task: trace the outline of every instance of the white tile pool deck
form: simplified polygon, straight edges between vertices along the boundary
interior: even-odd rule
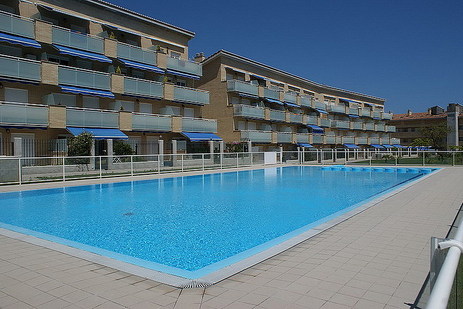
[[[335,308],[409,308],[404,304],[413,302],[427,274],[429,262],[429,240],[431,236],[445,236],[454,217],[463,200],[463,168],[447,168],[388,198],[359,214],[290,249],[218,283],[208,288],[178,289],[49,249],[0,235],[0,308]]]

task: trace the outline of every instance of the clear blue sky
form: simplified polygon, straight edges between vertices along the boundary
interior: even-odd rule
[[[287,1],[261,0],[207,0],[189,1],[108,0],[113,3],[195,32],[197,36],[190,42],[190,58],[197,52],[204,51],[207,57],[221,48],[320,83],[381,97],[386,99],[386,109],[398,114],[410,109],[416,112],[426,110],[429,106],[439,105],[444,107],[449,103],[463,103],[463,0],[457,0],[313,0]]]

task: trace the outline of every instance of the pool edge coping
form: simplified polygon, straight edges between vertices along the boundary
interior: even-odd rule
[[[432,173],[426,174],[421,177],[377,197],[351,210],[310,229],[262,251],[196,279],[191,279],[178,276],[147,268],[73,247],[0,227],[0,235],[19,240],[35,245],[40,246],[105,266],[134,275],[172,286],[178,288],[185,288],[206,287],[217,283],[289,249],[345,221],[354,216],[359,214],[398,193],[440,172],[447,168],[440,168]],[[261,169],[266,167],[260,167],[255,169]],[[176,176],[168,175],[172,177]]]

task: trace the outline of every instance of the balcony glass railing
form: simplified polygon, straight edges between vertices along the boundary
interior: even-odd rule
[[[286,115],[284,111],[272,110],[270,110],[270,120],[273,121],[283,121],[283,123],[286,119]]]
[[[326,110],[327,110],[327,105],[323,102],[317,101],[313,101],[313,107],[317,109]]]
[[[307,124],[314,125],[318,125],[318,120],[319,118],[315,116],[307,116]]]
[[[86,88],[106,90],[110,91],[110,75],[106,73],[88,70],[65,66],[59,66],[58,71],[58,76],[59,84],[81,87]]]
[[[370,137],[369,140],[369,144],[380,144],[380,138],[378,137]]]
[[[390,133],[396,132],[396,127],[394,126],[386,126],[386,132],[392,132]]]
[[[342,105],[338,105],[333,104],[329,105],[329,111],[335,113],[346,113],[346,107]]]
[[[361,122],[351,122],[351,129],[354,130],[363,130],[363,123]]]
[[[172,118],[169,116],[156,115],[152,114],[132,113],[132,129],[142,131],[150,131],[171,132],[172,130]]]
[[[215,120],[206,119],[192,118],[182,118],[182,130],[188,132],[217,132],[217,121]]]
[[[365,130],[374,131],[375,129],[375,124],[373,123],[365,123],[364,126]]]
[[[355,139],[355,143],[361,145],[368,144],[368,138],[366,137],[356,137]]]
[[[400,145],[400,139],[398,138],[390,138],[390,144],[395,145],[397,144]]]
[[[349,114],[352,115],[359,115],[359,109],[357,108],[349,108],[348,111]]]
[[[292,143],[292,133],[288,132],[277,132],[277,143]]]
[[[303,115],[301,114],[290,114],[290,122],[293,123],[303,123]]]
[[[342,143],[345,144],[354,144],[355,142],[355,137],[347,136],[343,136],[342,139]]]
[[[250,118],[259,119],[264,119],[265,117],[265,110],[262,108],[252,106],[244,105],[235,105],[234,108],[234,115],[237,116]]]
[[[336,144],[336,136],[332,135],[325,135],[325,144]]]
[[[360,116],[369,117],[371,117],[371,110],[366,108],[362,108],[364,109],[361,109]]]
[[[31,60],[13,57],[6,56],[2,55],[0,58],[0,76],[22,80],[41,81],[41,66],[40,62]]]
[[[103,38],[75,32],[68,29],[53,26],[52,31],[52,40],[53,44],[56,44],[78,49],[100,54],[104,54],[104,40]]]
[[[387,137],[384,137],[380,138],[380,144],[382,145],[386,144],[390,144],[390,139]]]
[[[0,12],[0,32],[3,32],[19,36],[33,39],[35,38],[34,29],[34,24],[32,20],[22,18],[16,15],[10,14],[6,12]]]
[[[87,109],[73,108],[66,108],[66,126],[83,127],[113,128],[119,128],[119,117],[118,112],[111,111],[105,110]]]
[[[344,129],[349,129],[350,127],[349,121],[345,121],[335,120],[337,121],[333,121],[334,127]]]
[[[313,134],[312,137],[312,143],[315,144],[323,144],[324,142],[324,136],[320,134]]]
[[[373,111],[372,113],[372,117],[375,118],[380,119],[381,115],[381,112],[379,111]]]
[[[331,127],[331,121],[330,119],[320,118],[320,126],[325,127]]]
[[[264,88],[264,97],[267,98],[276,100],[280,100],[280,91],[276,90],[277,89]]]
[[[185,87],[174,85],[174,101],[177,101],[190,103],[202,105],[209,104],[209,92],[207,91],[196,89]]]
[[[124,93],[127,94],[144,97],[163,98],[164,86],[162,83],[148,80],[134,78],[125,76],[124,79]]]
[[[301,96],[300,99],[301,106],[310,107],[311,107],[311,98],[308,96]]]
[[[385,125],[383,124],[376,124],[376,131],[379,131],[384,132],[385,130]]]
[[[117,57],[120,58],[151,65],[156,66],[157,62],[157,55],[155,51],[141,48],[137,46],[132,45],[119,42],[117,44]]]
[[[48,106],[26,104],[16,103],[0,103],[0,124],[8,126],[29,126],[48,127]]]
[[[297,133],[296,136],[296,142],[299,143],[310,143],[310,134],[308,133]]]
[[[297,94],[289,92],[285,92],[287,93],[284,93],[284,101],[290,103],[296,104],[297,102]]]
[[[264,131],[241,131],[241,140],[244,141],[250,141],[255,142],[268,143],[272,142],[272,132]]]
[[[385,120],[391,120],[393,116],[393,114],[391,113],[384,113],[383,111],[382,116],[381,118]]]
[[[202,76],[202,66],[198,63],[187,60],[177,59],[178,58],[167,57],[167,68],[169,69],[199,76]]]
[[[227,87],[228,91],[232,91],[237,92],[249,94],[253,95],[258,96],[258,86],[253,84],[241,81],[235,80],[230,80],[228,81],[227,82]]]

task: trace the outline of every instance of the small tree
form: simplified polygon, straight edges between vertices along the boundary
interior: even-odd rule
[[[435,149],[441,149],[445,148],[447,135],[451,130],[450,128],[443,124],[439,125],[436,125],[422,128],[420,131],[424,138],[428,139],[430,141],[429,145],[433,147]]]
[[[412,146],[418,147],[421,146],[429,146],[433,143],[432,142],[429,138],[417,138],[413,140],[413,142],[409,145]]]
[[[93,134],[85,132],[77,136],[68,139],[68,156],[90,156],[93,143]],[[89,158],[78,158],[76,159],[72,159],[73,164],[89,164]]]
[[[133,155],[134,153],[133,149],[132,149],[131,145],[119,140],[115,140],[113,146],[114,154],[119,156],[128,155]]]

